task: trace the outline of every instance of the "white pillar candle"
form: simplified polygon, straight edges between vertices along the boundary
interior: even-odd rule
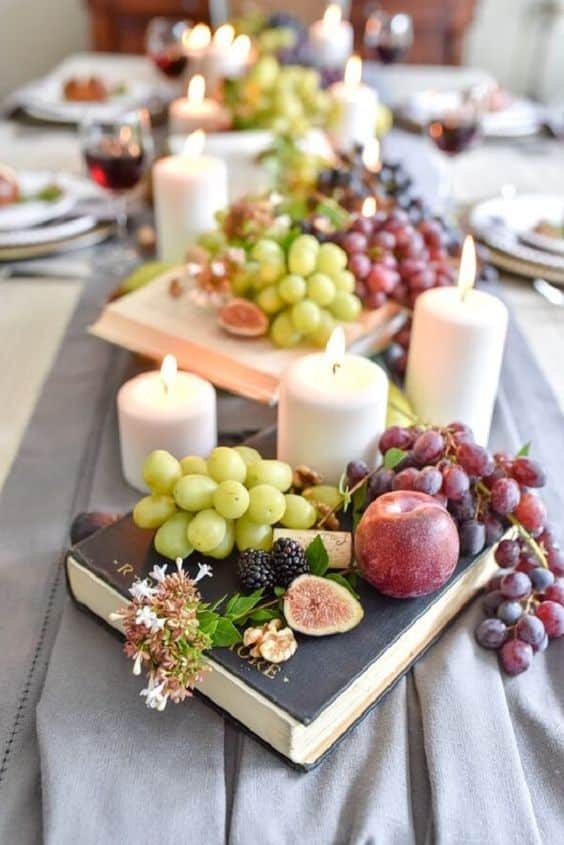
[[[330,4],[327,8],[322,19],[314,22],[309,28],[309,39],[312,53],[318,66],[323,67],[343,67],[350,55],[353,48],[354,35],[352,26],[350,22],[342,19],[342,10],[338,4]]]
[[[148,489],[142,477],[143,463],[148,454],[155,449],[164,449],[180,459],[188,455],[206,456],[217,445],[216,392],[210,383],[190,373],[176,371],[176,360],[174,356],[166,355],[160,372],[156,371],[144,373],[125,383],[119,391],[117,400],[120,444],[123,476],[130,485],[145,493]]]
[[[442,425],[455,421],[462,421],[471,427],[478,443],[486,446],[498,386],[508,319],[507,308],[498,298],[473,288],[475,277],[475,252],[472,238],[466,238],[461,261],[458,286],[439,288],[427,291],[418,298],[415,306],[406,379],[407,394],[418,417],[425,422]]]
[[[335,148],[346,152],[351,150],[355,145],[359,144],[364,146],[374,140],[378,115],[378,97],[376,91],[361,82],[362,74],[362,63],[360,58],[355,55],[348,60],[345,72],[344,81],[335,83],[330,88],[331,95],[337,101],[339,112],[335,125],[330,128],[329,135],[331,141]]]
[[[182,134],[188,134],[200,129],[208,132],[224,131],[230,127],[231,119],[228,110],[217,101],[205,96],[206,90],[205,78],[200,74],[195,74],[189,83],[186,97],[177,98],[170,104],[168,113],[169,129],[171,133]]]
[[[188,60],[188,69],[190,74],[202,73],[204,60],[211,41],[211,32],[209,27],[203,23],[199,23],[191,29],[187,30],[183,37],[183,42],[184,50]]]
[[[226,78],[237,78],[243,74],[247,68],[250,59],[251,45],[249,37],[243,34],[234,39],[234,28],[229,24],[225,24],[217,29],[202,61],[202,72],[204,73],[208,90],[215,92],[219,84]]]
[[[184,154],[164,158],[156,162],[153,169],[153,185],[158,251],[161,260],[176,262],[183,261],[187,251],[197,235],[215,225],[214,213],[227,206],[227,168],[224,161],[216,157],[202,155],[201,150],[205,141],[205,133],[198,129],[186,141]]]
[[[371,468],[377,464],[379,438],[385,428],[388,392],[388,379],[381,368],[365,358],[345,353],[344,332],[338,327],[330,339],[325,353],[306,355],[296,360],[283,375],[281,380],[278,416],[278,457],[294,466],[305,464],[320,473],[329,484],[337,484],[346,464],[352,460],[364,460]]]

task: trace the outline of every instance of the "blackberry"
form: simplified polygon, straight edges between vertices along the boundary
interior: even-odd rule
[[[275,574],[272,557],[270,553],[263,550],[247,549],[240,554],[238,562],[238,575],[243,587],[250,590],[255,590],[261,588],[267,590],[271,589],[275,584]]]
[[[303,549],[298,542],[289,538],[280,538],[275,543],[272,550],[272,558],[276,583],[277,586],[288,587],[292,581],[301,575],[309,572],[310,568]]]

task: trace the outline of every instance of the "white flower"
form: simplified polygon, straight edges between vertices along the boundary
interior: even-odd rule
[[[141,674],[142,662],[143,657],[141,652],[138,652],[135,657],[133,668],[133,674],[137,676]]]
[[[211,566],[207,564],[198,563],[198,572],[193,581],[195,584],[205,577],[213,577],[213,570]]]
[[[152,570],[149,574],[149,576],[161,584],[165,579],[168,566],[166,563],[162,567],[155,564]]]
[[[151,598],[156,592],[155,588],[151,587],[146,578],[142,580],[136,580],[129,589],[130,594],[136,599]]]
[[[176,566],[179,573],[183,570],[183,560],[181,557],[177,557],[175,561]]]
[[[155,612],[147,606],[144,606],[137,611],[135,619],[136,624],[143,625],[153,633],[157,632],[163,628],[166,620],[158,617]]]
[[[140,696],[146,697],[146,706],[150,709],[156,709],[160,711],[164,711],[169,696],[161,694],[164,687],[164,682],[157,685],[154,680],[150,677],[147,688],[140,691]]]

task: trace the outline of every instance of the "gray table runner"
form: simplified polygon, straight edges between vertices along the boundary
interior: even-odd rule
[[[564,643],[555,642],[524,676],[512,680],[501,676],[495,657],[475,647],[471,632],[480,612],[477,602],[467,610],[406,678],[318,770],[306,775],[295,773],[196,699],[158,715],[145,709],[138,695],[140,686],[114,637],[95,621],[74,608],[66,597],[58,565],[72,514],[86,507],[127,508],[136,498],[120,477],[114,404],[115,391],[131,367],[130,357],[84,334],[114,282],[108,279],[87,285],[1,498],[0,685],[0,843],[88,843],[188,842],[283,845],[299,841],[322,845],[333,843],[558,843],[564,836],[562,776],[564,772]],[[532,438],[535,455],[548,466],[551,483],[547,496],[554,522],[562,528],[564,463],[562,415],[518,331],[511,327],[492,439],[494,444],[514,448]],[[227,403],[223,408],[237,416],[237,408]]]

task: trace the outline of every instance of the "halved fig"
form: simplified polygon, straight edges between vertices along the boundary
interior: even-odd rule
[[[331,580],[309,574],[304,574],[295,579],[291,584],[284,597],[284,615],[288,624],[294,630],[312,636],[324,636],[348,631],[357,626],[365,615],[363,609],[358,601],[346,588]]]
[[[218,317],[218,323],[224,330],[234,335],[245,337],[260,337],[267,333],[269,325],[268,319],[262,310],[254,303],[248,300],[240,298],[233,298],[220,311]]]

